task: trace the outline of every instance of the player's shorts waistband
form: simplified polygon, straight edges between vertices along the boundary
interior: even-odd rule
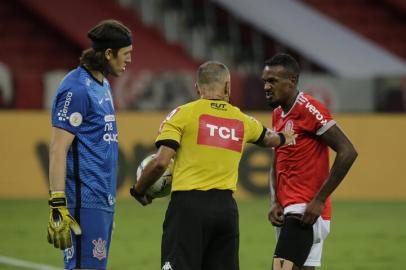
[[[173,198],[185,196],[214,196],[218,195],[223,196],[225,195],[232,196],[233,192],[232,190],[223,190],[215,189],[212,189],[208,190],[204,190],[206,191],[200,190],[196,190],[180,191],[176,191],[172,192],[171,197]]]

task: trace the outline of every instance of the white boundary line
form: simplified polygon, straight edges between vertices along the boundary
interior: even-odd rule
[[[63,268],[58,268],[53,266],[42,264],[35,263],[30,261],[21,260],[16,258],[3,256],[0,255],[0,264],[5,264],[19,267],[37,270],[63,270]]]

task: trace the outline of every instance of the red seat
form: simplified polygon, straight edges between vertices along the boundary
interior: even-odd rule
[[[377,1],[373,2],[365,0],[302,0],[335,20],[340,22],[354,31],[359,33],[363,36],[381,45],[382,47],[390,49],[394,53],[404,58],[406,53],[406,21],[405,17],[399,16],[394,9],[388,7],[385,3]],[[396,2],[398,0],[392,0]]]

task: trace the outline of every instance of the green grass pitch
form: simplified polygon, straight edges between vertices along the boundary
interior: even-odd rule
[[[331,232],[326,241],[321,269],[332,270],[400,270],[405,269],[406,257],[406,202],[399,202],[335,201],[333,207],[333,217]],[[168,200],[164,199],[156,201],[148,207],[143,207],[134,201],[130,200],[119,200],[117,205],[116,220],[116,227],[113,235],[108,270],[125,270],[129,269],[146,270],[160,269],[159,265],[160,257],[160,239],[162,231],[162,223]],[[48,208],[46,200],[18,200],[0,199],[0,230],[2,238],[0,242],[0,256],[7,256],[39,263],[62,267],[62,253],[50,246],[46,240],[46,228],[48,216]],[[238,200],[240,212],[240,264],[242,270],[251,270],[270,269],[275,240],[273,228],[266,220],[268,202],[266,198],[257,198],[253,199]],[[0,263],[0,270],[9,270],[28,269],[15,267]]]

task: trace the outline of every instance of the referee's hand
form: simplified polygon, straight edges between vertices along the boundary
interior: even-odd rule
[[[130,188],[130,192],[131,196],[135,198],[138,202],[144,206],[148,205],[148,204],[152,203],[152,197],[151,197],[148,195],[137,192],[137,191],[134,185]]]

